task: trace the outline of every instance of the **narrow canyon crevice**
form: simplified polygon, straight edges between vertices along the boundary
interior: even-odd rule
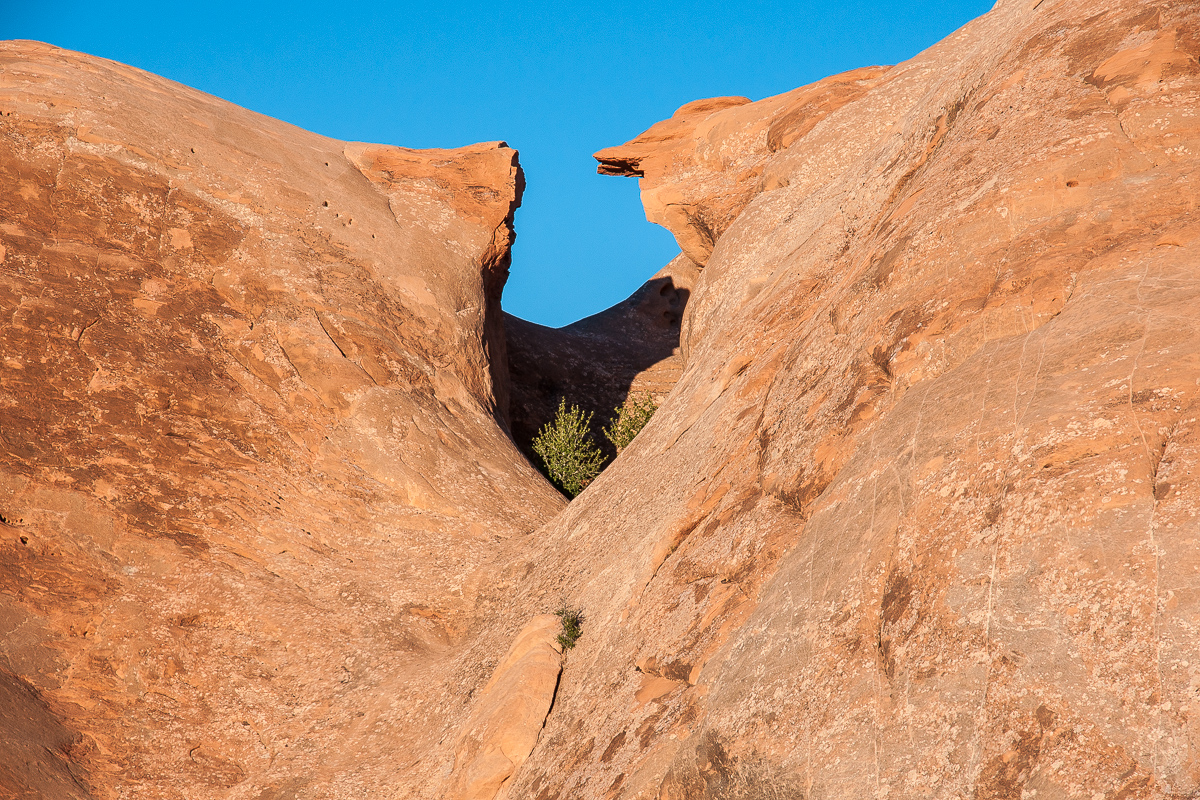
[[[509,416],[513,440],[532,463],[540,463],[530,444],[540,429],[554,418],[560,398],[592,414],[597,443],[610,461],[616,452],[599,432],[631,393],[648,393],[661,403],[678,379],[684,366],[679,345],[683,318],[699,269],[682,254],[663,268],[624,301],[603,311],[556,330],[509,315],[504,315],[511,394]]]

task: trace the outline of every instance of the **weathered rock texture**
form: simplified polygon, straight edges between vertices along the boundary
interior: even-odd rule
[[[486,603],[493,561],[562,506],[562,499],[532,469],[503,432],[504,362],[499,303],[521,178],[515,151],[496,143],[443,152],[348,144],[311,134],[128,67],[34,43],[0,44],[0,730],[0,795],[130,797],[364,797],[397,790],[443,736],[452,740],[467,710],[461,699],[490,673],[487,662],[446,664]]]
[[[1001,0],[996,9],[906,64],[837,78],[761,103],[696,104],[629,145],[600,153],[601,171],[642,173],[648,215],[667,224],[702,270],[687,305],[683,376],[648,427],[601,477],[537,537],[536,572],[519,590],[525,606],[564,591],[589,614],[584,636],[568,657],[546,730],[510,791],[528,798],[1080,798],[1193,797],[1200,793],[1200,420],[1200,217],[1200,3]]]
[[[773,99],[701,101],[635,142],[600,154],[602,171],[643,175],[648,216],[668,225],[699,272],[688,284],[675,384],[646,430],[566,509],[503,435],[499,329],[492,316],[519,179],[504,148],[428,153],[343,145],[258,117],[133,70],[28,44],[3,49],[3,228],[2,598],[4,779],[24,791],[95,797],[708,798],[1180,798],[1200,795],[1200,277],[1200,3],[1097,0],[1001,0],[996,9],[907,63],[842,75]],[[515,417],[573,384],[626,392],[669,334],[629,347],[635,368],[606,353],[621,327],[660,312],[653,282],[624,306],[563,332],[512,326]],[[559,663],[545,614],[563,601],[584,609],[584,635]],[[570,368],[603,349],[614,367]]]
[[[454,778],[446,794],[447,798],[467,800],[488,800],[497,796],[506,782],[520,767],[535,745],[553,701],[561,669],[562,645],[556,640],[562,629],[559,618],[551,613],[533,618],[520,633],[482,691],[463,727],[455,749],[455,765]]]

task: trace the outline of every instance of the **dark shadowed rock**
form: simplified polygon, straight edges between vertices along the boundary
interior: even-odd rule
[[[630,393],[648,393],[661,402],[677,381],[684,364],[679,345],[681,323],[696,275],[696,267],[681,254],[621,304],[562,328],[552,329],[507,314],[505,319],[512,398],[509,415],[514,439],[533,463],[538,463],[529,445],[542,426],[553,419],[561,397],[593,414],[596,440],[610,458],[616,453],[599,432]]]

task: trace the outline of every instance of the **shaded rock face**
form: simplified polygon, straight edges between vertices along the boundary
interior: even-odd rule
[[[84,798],[89,797],[87,787],[78,774],[81,770],[78,763],[82,736],[68,728],[55,715],[34,688],[20,678],[6,671],[0,671],[0,787],[7,796],[57,798]]]
[[[466,712],[463,698],[490,672],[486,657],[445,662],[467,640],[477,610],[493,601],[490,563],[564,504],[513,447],[501,424],[505,394],[500,299],[522,180],[514,151],[499,142],[439,152],[345,143],[308,133],[128,67],[42,45],[0,44],[0,611],[3,793],[64,797],[363,797],[400,785]]]
[[[684,365],[680,345],[681,324],[697,273],[697,267],[681,254],[656,274],[625,301],[602,312],[559,329],[552,329],[508,315],[504,316],[512,397],[510,419],[513,438],[532,463],[540,463],[530,444],[541,428],[555,417],[561,398],[592,414],[595,440],[610,459],[616,452],[600,432],[630,394],[648,393],[660,403],[674,386]]]
[[[1200,409],[1200,345],[1195,312],[1200,296],[1200,4],[1175,2],[1009,1],[909,62],[854,80],[856,96],[771,146],[771,128],[790,113],[783,98],[685,110],[672,132],[599,153],[603,171],[641,173],[649,217],[680,207],[688,213],[661,217],[702,269],[684,315],[686,367],[664,406],[622,456],[537,537],[536,573],[519,588],[526,607],[564,592],[588,614],[583,636],[567,657],[554,710],[510,791],[529,798],[1191,797],[1200,792],[1200,677],[1197,438]],[[706,162],[719,139],[733,174]],[[711,253],[692,243],[704,229],[712,235]],[[683,200],[662,201],[655,187],[672,187]]]

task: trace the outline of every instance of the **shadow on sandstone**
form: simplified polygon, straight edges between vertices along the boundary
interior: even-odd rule
[[[78,763],[87,747],[82,737],[64,724],[34,687],[20,677],[0,668],[0,751],[6,755],[0,759],[0,795],[19,797],[42,797],[66,800],[86,800],[93,797],[79,776],[82,770]]]
[[[514,441],[532,463],[541,464],[530,446],[539,429],[553,418],[561,397],[593,414],[592,427],[598,444],[610,460],[616,452],[600,431],[631,392],[648,392],[660,402],[678,380],[683,364],[679,346],[681,323],[698,268],[684,257],[679,256],[622,302],[599,313],[558,329],[542,326],[508,314],[504,315],[510,383],[509,420]]]

